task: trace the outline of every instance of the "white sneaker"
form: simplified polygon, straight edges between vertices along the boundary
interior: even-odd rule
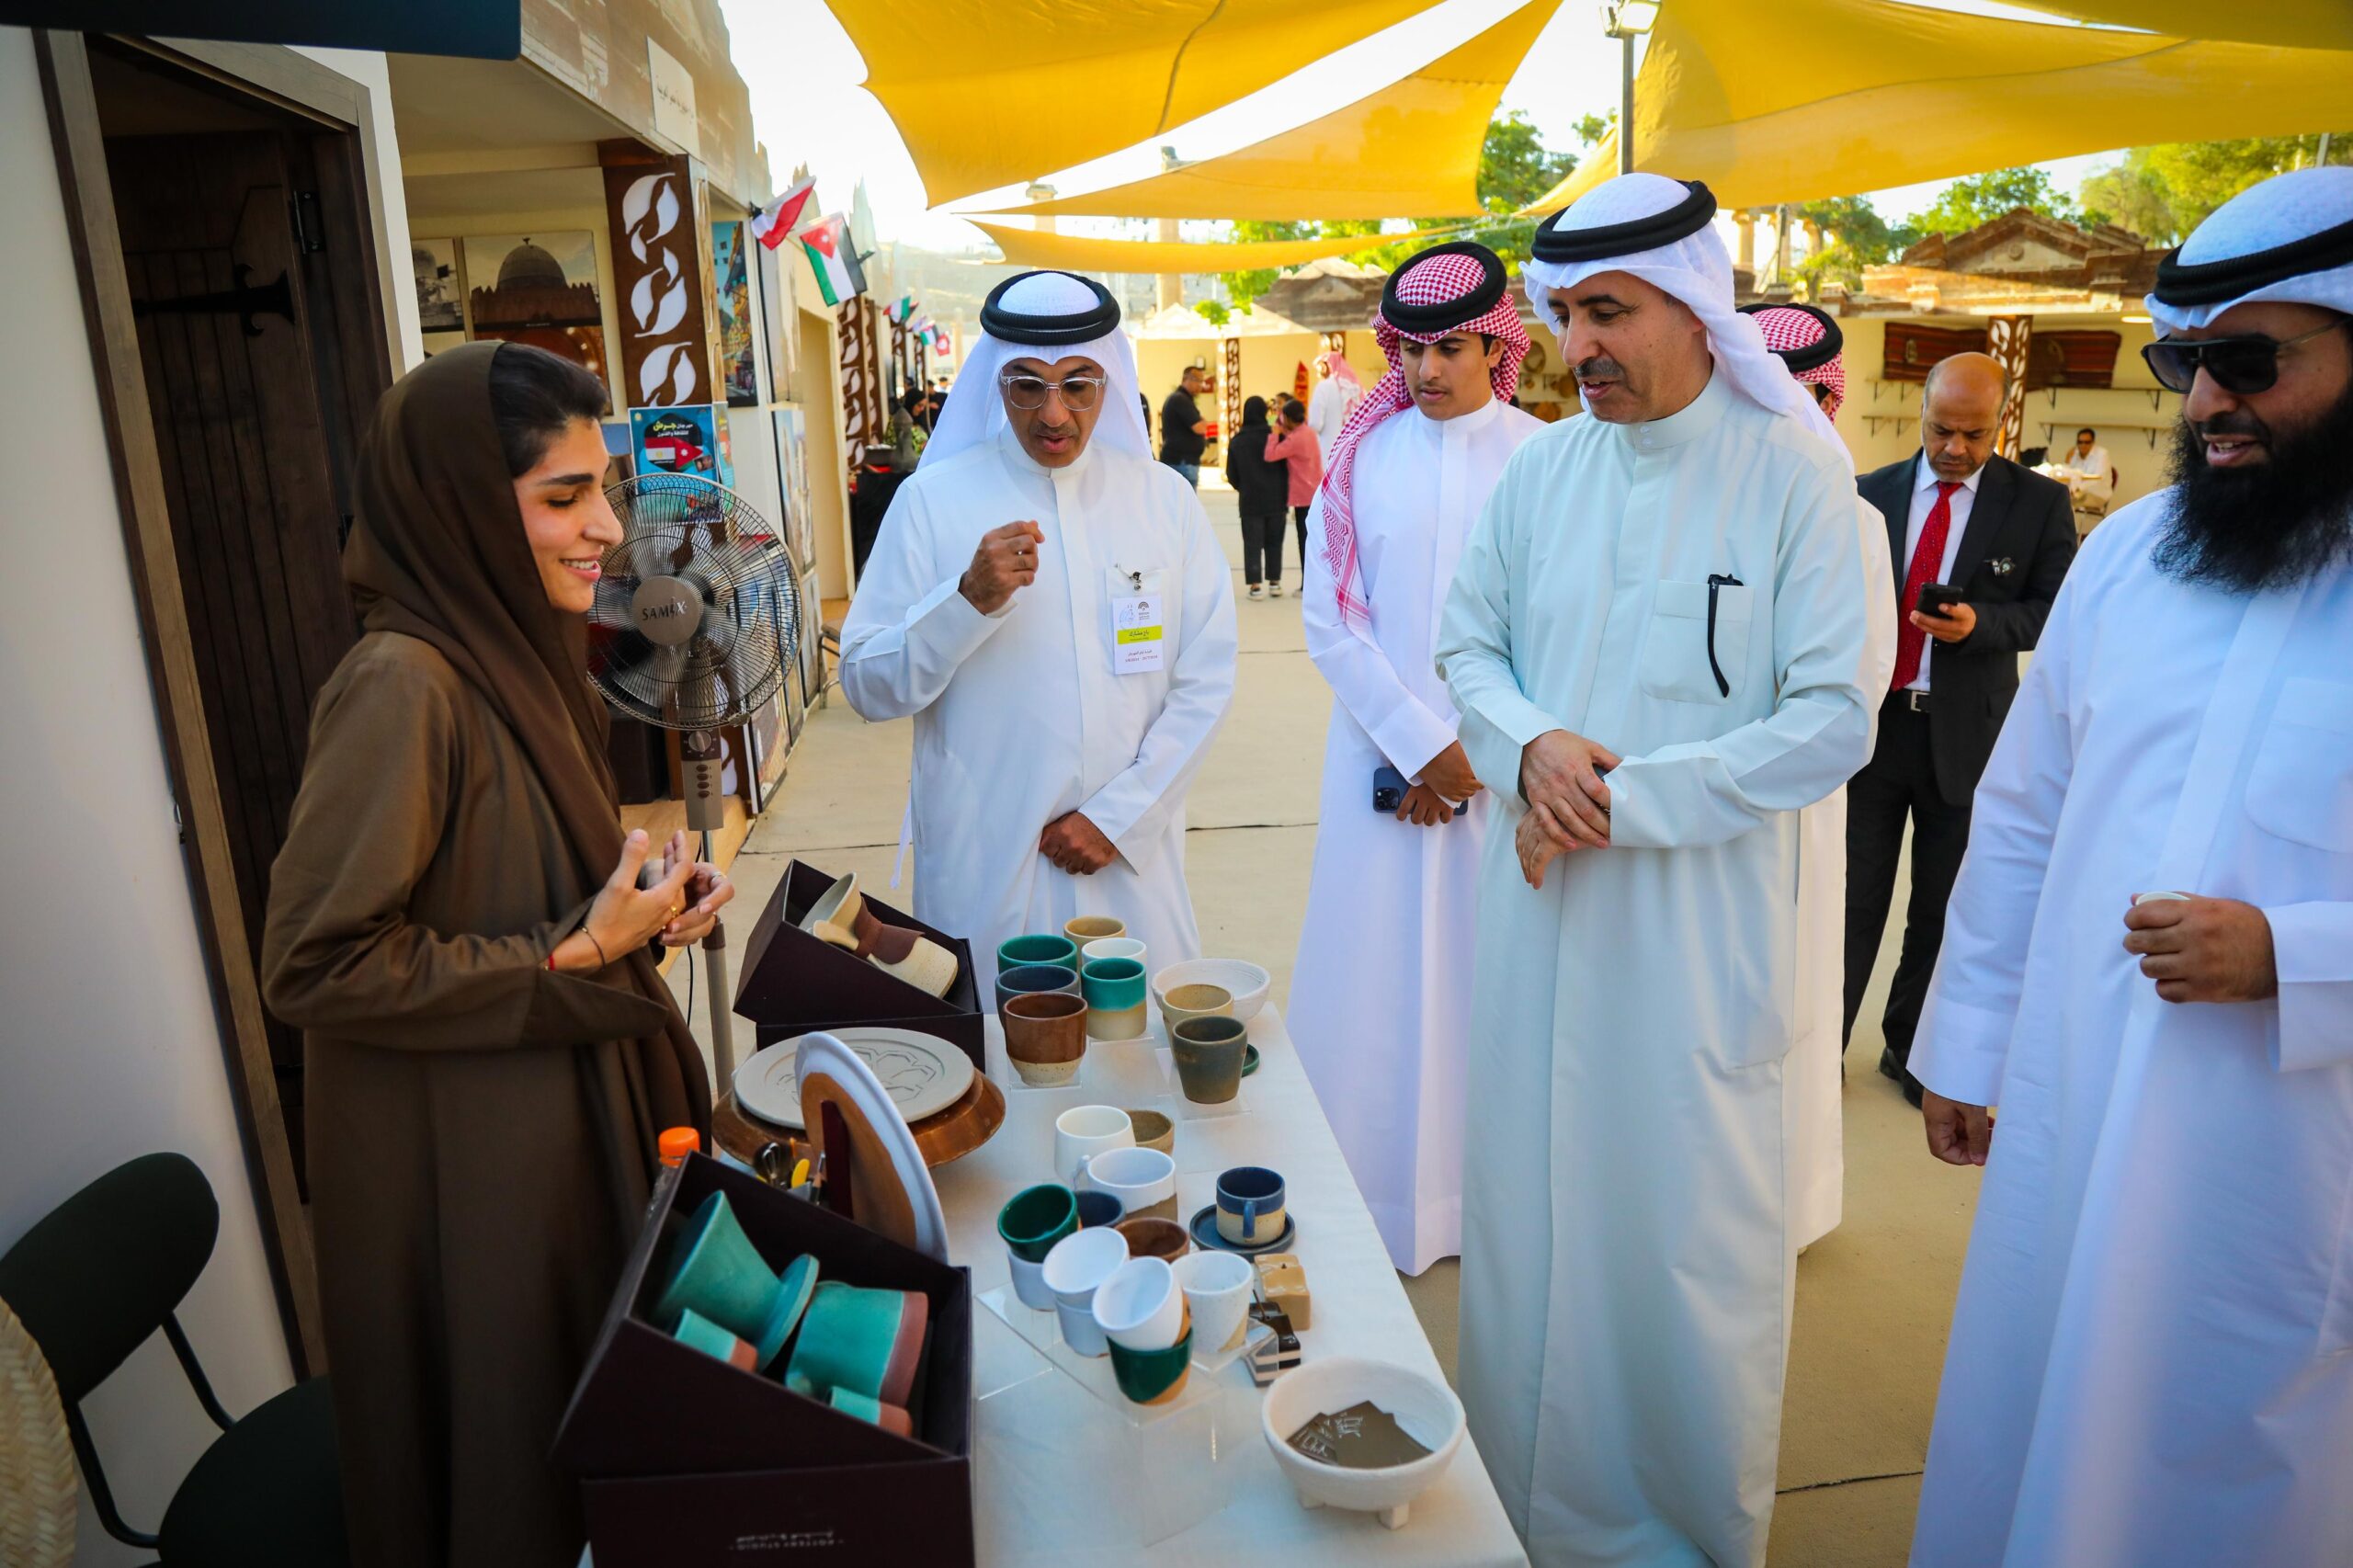
[[[1279,581],[1268,585],[1268,590],[1271,597],[1279,598],[1284,597],[1285,591],[1282,585]]]
[[[1258,584],[1252,584],[1248,585],[1247,597],[1253,600],[1262,599],[1265,596],[1263,586]]]

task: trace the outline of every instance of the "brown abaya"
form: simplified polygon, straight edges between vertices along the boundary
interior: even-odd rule
[[[572,1568],[583,1545],[575,1487],[548,1462],[553,1435],[646,1207],[661,1128],[691,1123],[708,1133],[710,1090],[703,1063],[648,955],[640,950],[597,975],[556,974],[545,963],[616,865],[621,842],[602,709],[584,679],[584,624],[548,604],[494,431],[486,381],[494,344],[441,353],[386,393],[362,456],[358,516],[344,564],[366,631],[319,696],[303,782],[272,881],[263,960],[266,1000],[282,1019],[304,1029],[313,1223],[354,1563],[389,1568]]]

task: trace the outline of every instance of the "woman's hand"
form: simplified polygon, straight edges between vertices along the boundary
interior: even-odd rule
[[[716,923],[719,910],[734,897],[735,889],[731,880],[712,863],[694,862],[685,892],[690,903],[684,913],[663,927],[660,939],[666,947],[685,947],[702,940]]]
[[[650,835],[641,828],[628,835],[615,869],[592,904],[582,927],[560,942],[551,956],[554,970],[575,972],[598,970],[646,944],[687,910],[687,883],[697,868],[688,853],[684,832],[674,834],[664,852],[664,875],[650,887],[641,889],[637,882],[651,848]]]

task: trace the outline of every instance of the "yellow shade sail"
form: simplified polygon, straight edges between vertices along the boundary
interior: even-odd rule
[[[975,224],[998,244],[1009,265],[1086,273],[1208,273],[1288,267],[1407,241],[1432,240],[1459,231],[1446,227],[1409,233],[1293,241],[1195,243],[1110,240],[1048,233],[975,221]]]
[[[2152,32],[2190,38],[2269,43],[2287,47],[2353,50],[2353,6],[2345,0],[2260,0],[2256,3],[2231,6],[2214,4],[2214,0],[2031,0],[2035,7],[2086,20],[2142,28]]]
[[[900,0],[827,0],[868,65],[867,86],[881,101],[909,150],[932,205],[1032,178],[1129,147],[1232,102],[1435,4],[1437,0],[1324,0],[1307,6],[1230,5],[1222,0],[930,0],[917,7]]]
[[[2353,52],[2290,49],[1966,16],[1876,0],[1785,0],[1765,8],[1745,0],[1677,0],[1664,7],[1635,87],[1636,167],[1704,181],[1727,208],[1813,200],[2147,142],[2299,134],[2343,119],[2353,94]],[[1615,172],[1614,139],[1528,210],[1555,211]]]
[[[1478,213],[1476,176],[1487,128],[1504,90],[1561,0],[1531,0],[1498,23],[1413,74],[1339,109],[1259,142],[1164,174],[1098,191],[1000,211],[1022,215],[1082,214],[1104,216],[1246,219],[1348,219]]]

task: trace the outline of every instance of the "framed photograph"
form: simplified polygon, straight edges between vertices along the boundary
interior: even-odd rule
[[[726,436],[724,404],[688,404],[665,408],[645,408],[631,410],[634,457],[639,473],[664,472],[690,474],[732,487],[734,477]]]
[[[751,243],[746,224],[738,221],[712,222],[713,284],[720,357],[718,378],[724,390],[725,402],[735,406],[752,406],[759,403],[749,261],[745,247]]]
[[[771,410],[785,515],[782,534],[796,569],[806,573],[813,564],[813,530],[810,513],[811,498],[806,445],[807,426],[804,411],[796,407]]]
[[[794,401],[798,359],[799,311],[794,290],[794,267],[782,251],[756,244],[751,247],[760,298],[760,310],[768,349],[769,402]]]
[[[428,340],[437,333],[463,332],[463,291],[456,239],[412,239],[412,254],[420,326]]]
[[[472,335],[476,339],[526,342],[580,363],[610,388],[593,233],[585,230],[547,232],[531,234],[468,236],[460,244]]]

